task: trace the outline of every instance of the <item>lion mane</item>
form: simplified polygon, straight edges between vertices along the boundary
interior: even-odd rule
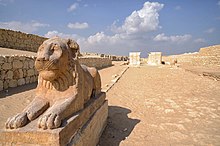
[[[101,81],[100,76],[97,70],[93,67],[87,67],[84,65],[80,65],[78,60],[79,50],[79,46],[74,40],[68,39],[64,39],[57,37],[53,37],[43,42],[43,43],[39,48],[37,53],[37,57],[35,63],[35,68],[39,71],[38,83],[34,100],[20,113],[11,118],[8,119],[6,123],[6,128],[13,129],[24,126],[28,123],[35,119],[39,116],[38,123],[38,127],[44,129],[51,129],[58,128],[61,124],[64,119],[83,108],[85,103],[92,97],[97,96],[101,93]]]

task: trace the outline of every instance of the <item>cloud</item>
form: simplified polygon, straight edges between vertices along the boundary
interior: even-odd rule
[[[213,33],[215,29],[216,28],[210,28],[204,31],[206,33]]]
[[[159,27],[160,29],[159,22],[159,14],[158,12],[162,9],[164,5],[157,2],[145,2],[142,9],[141,9],[137,11],[133,11],[130,16],[127,17],[124,22],[122,26],[117,27],[115,23],[113,24],[112,29],[114,32],[121,33],[132,34],[142,32],[147,32],[157,30]]]
[[[71,38],[75,40],[82,39],[79,35],[73,34],[69,34],[61,33],[55,30],[51,31],[48,31],[44,36],[48,38],[55,37],[53,36],[58,36],[62,38]]]
[[[175,6],[175,8],[173,9],[177,10],[181,10],[182,9],[181,6]]]
[[[84,22],[84,23],[75,22],[77,23],[69,23],[67,26],[72,29],[85,29],[89,27],[88,23]]]
[[[201,38],[197,38],[199,39],[195,39],[194,42],[199,43],[205,43],[206,42],[205,39]]]
[[[169,41],[178,43],[188,41],[190,39],[191,39],[192,36],[188,34],[182,35],[171,36],[167,36],[163,33],[159,34],[155,37],[152,39],[155,41]]]
[[[68,12],[72,12],[72,11],[76,10],[79,5],[78,3],[75,3],[71,5],[67,10]]]
[[[220,1],[218,1],[217,5],[220,6]]]
[[[33,21],[25,23],[18,21],[11,21],[9,22],[0,22],[0,27],[2,28],[9,29],[13,30],[20,31],[28,33],[32,33],[35,32],[40,28],[44,27],[48,27],[51,25],[42,23],[35,21]]]

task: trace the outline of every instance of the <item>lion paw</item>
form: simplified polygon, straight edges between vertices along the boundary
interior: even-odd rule
[[[59,116],[56,114],[53,113],[44,115],[42,117],[41,116],[38,122],[38,127],[44,129],[51,129],[58,128],[61,124],[61,120]]]
[[[15,117],[8,118],[7,122],[5,123],[6,129],[14,129],[25,126],[28,122],[27,113],[21,113],[14,116]]]

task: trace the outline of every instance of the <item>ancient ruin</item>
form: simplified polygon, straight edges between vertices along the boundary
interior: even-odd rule
[[[139,66],[140,64],[140,52],[130,52],[129,55],[129,65],[134,66]]]
[[[65,143],[61,138],[61,141],[56,141],[52,142],[52,145],[58,145],[58,143],[63,143],[66,145],[71,139],[76,130],[77,129],[81,127],[83,122],[85,124],[95,111],[102,106],[105,101],[105,94],[101,92],[101,81],[99,73],[95,68],[89,67],[91,68],[79,64],[77,55],[79,51],[79,45],[75,41],[68,39],[62,39],[58,37],[54,37],[43,42],[43,44],[39,47],[35,64],[36,69],[39,71],[38,84],[36,91],[34,100],[20,113],[8,119],[6,123],[6,129],[15,129],[27,125],[34,124],[31,122],[37,119],[37,123],[35,122],[34,126],[43,129],[55,129],[63,125],[67,125],[62,127],[63,129],[68,128],[74,128],[75,130],[69,133],[69,139],[65,139]],[[82,114],[87,117],[83,117],[82,122],[80,119],[75,123],[74,121],[76,117],[72,116],[78,111],[82,111],[78,115],[80,118]],[[13,142],[28,144],[33,142],[26,140],[18,138],[16,142],[11,138]],[[107,115],[102,115],[105,117],[101,122],[102,127],[99,127],[98,132],[99,134],[102,131]],[[65,120],[72,119],[75,125],[70,126],[68,122],[65,124]],[[96,108],[91,108],[88,102],[90,101],[90,104],[95,104]],[[15,132],[16,137],[16,133],[22,135],[22,129]],[[3,139],[7,142],[11,142],[8,136],[7,139]],[[94,100],[92,103],[91,98],[96,98],[98,101]],[[90,111],[89,114],[84,111],[86,109]],[[58,139],[64,135],[60,134],[57,138]],[[97,142],[98,137],[95,137],[95,142]],[[29,140],[31,136],[29,134],[28,138]],[[104,103],[104,107],[108,106]],[[26,127],[25,131],[29,131]]]
[[[150,65],[160,65],[162,61],[162,53],[160,52],[151,52],[148,57],[148,59],[147,63]]]

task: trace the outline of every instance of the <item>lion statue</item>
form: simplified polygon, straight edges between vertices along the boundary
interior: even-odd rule
[[[40,46],[37,53],[37,57],[35,62],[35,66],[39,74],[35,97],[31,103],[20,113],[11,118],[8,119],[5,125],[7,129],[14,129],[25,126],[28,123],[40,116],[38,123],[38,127],[44,129],[52,129],[60,127],[63,120],[71,115],[76,112],[84,108],[84,104],[92,97],[98,96],[101,92],[101,82],[100,75],[96,69],[92,67],[90,68],[79,64],[78,60],[79,49],[79,45],[74,41],[70,39],[62,39],[58,37],[54,37],[47,40]]]

